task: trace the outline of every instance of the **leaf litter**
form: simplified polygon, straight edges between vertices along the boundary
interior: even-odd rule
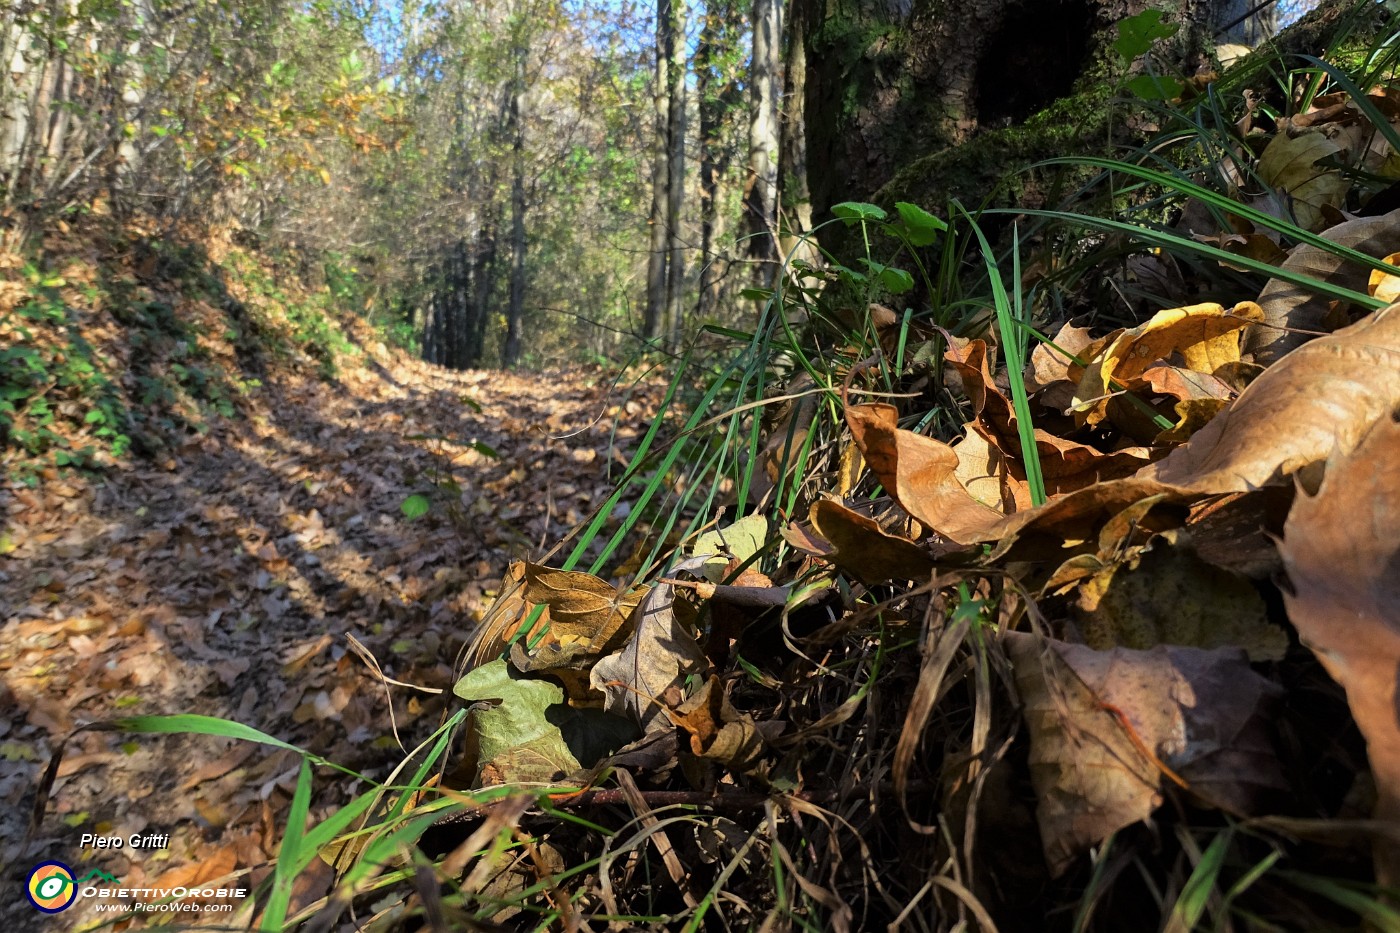
[[[980,340],[947,351],[970,401],[963,442],[950,444],[908,429],[897,406],[845,403],[842,415],[877,497],[826,495],[808,504],[805,519],[764,527],[757,512],[707,535],[634,603],[626,646],[605,655],[588,636],[589,692],[572,691],[560,708],[597,710],[644,733],[563,777],[593,820],[616,798],[647,826],[678,803],[719,815],[766,809],[750,826],[832,922],[848,922],[852,903],[902,904],[923,883],[944,911],[1015,913],[1018,895],[1001,886],[1013,875],[1061,885],[1113,843],[1150,861],[1151,839],[1167,825],[1266,825],[1294,799],[1318,799],[1317,761],[1296,739],[1318,722],[1288,709],[1311,649],[1342,686],[1368,748],[1379,801],[1367,829],[1382,884],[1395,863],[1384,822],[1394,820],[1400,791],[1388,754],[1400,740],[1394,706],[1393,545],[1388,464],[1396,438],[1396,306],[1370,314],[1251,373],[1243,353],[1245,335],[1264,318],[1256,303],[1183,307],[1097,340],[1062,330],[1082,361],[1056,365],[1043,353],[1030,359],[1039,412],[1065,435],[1038,428],[1037,449],[1066,463],[1104,460],[1096,475],[1052,487],[1045,505],[1029,504],[1012,410]],[[703,857],[674,876],[679,832],[665,833],[675,901],[656,891],[631,901],[641,911],[692,909]],[[1043,853],[1040,873],[996,856],[975,859],[977,840],[1014,832]],[[1174,423],[1107,450],[1081,430],[1107,425],[1131,439],[1144,408]],[[627,590],[578,574],[576,600],[596,592],[595,614],[620,611]],[[723,876],[734,898],[768,890],[774,878],[752,870]],[[1346,713],[1324,728],[1343,731],[1325,759],[1365,769],[1345,751]],[[529,782],[504,753],[490,780]],[[509,655],[519,676],[551,678],[547,668],[522,664],[518,643]],[[1020,804],[1009,800],[1016,760],[1026,770]],[[613,774],[630,790],[619,798],[596,788]],[[1282,615],[1271,575],[1280,572],[1287,609]],[[560,595],[533,591],[533,597],[554,612]],[[1337,515],[1356,515],[1366,532],[1357,536]],[[902,722],[897,748],[880,741]],[[1039,831],[1025,837],[1026,804]],[[615,902],[617,879],[598,878]],[[901,825],[921,834],[897,845]],[[756,559],[765,573],[739,576]],[[721,565],[734,581],[713,585]],[[898,820],[879,801],[898,800]],[[739,910],[739,926],[761,916]]]
[[[247,423],[221,422],[185,441],[164,465],[120,464],[97,481],[75,475],[0,489],[6,553],[0,560],[0,707],[3,862],[12,866],[60,851],[77,864],[98,866],[133,886],[194,876],[262,878],[275,856],[297,772],[295,754],[193,735],[134,741],[114,732],[84,732],[71,742],[52,791],[48,817],[26,844],[26,822],[39,772],[64,736],[83,723],[121,716],[193,712],[235,719],[374,776],[402,758],[395,733],[406,742],[434,726],[454,683],[452,662],[470,626],[512,582],[502,571],[510,561],[580,522],[611,489],[610,469],[627,456],[653,412],[658,391],[649,383],[614,388],[609,376],[584,370],[552,375],[547,393],[534,375],[445,372],[378,347],[365,363],[347,357],[334,384],[295,371],[273,372]],[[77,851],[75,833],[110,835],[171,832],[169,848],[159,853]],[[385,677],[436,692],[390,690],[351,648],[355,637]],[[539,757],[565,772],[577,767],[569,753],[544,748]],[[333,789],[317,799],[321,817],[346,799]],[[578,753],[591,759],[598,745],[589,737]]]
[[[452,908],[466,927],[512,923],[531,911],[564,928],[661,926],[707,909],[725,929],[826,921],[835,930],[916,922],[923,928],[1045,929],[1047,902],[1072,902],[1075,889],[1149,879],[1121,896],[1087,895],[1078,910],[1148,929],[1178,895],[1151,882],[1206,863],[1195,837],[1249,835],[1231,894],[1243,913],[1321,929],[1344,925],[1298,892],[1354,892],[1304,872],[1323,865],[1363,883],[1372,866],[1349,846],[1370,842],[1379,884],[1400,882],[1396,579],[1400,304],[1367,314],[1295,294],[1274,281],[1253,301],[1168,308],[1138,327],[1102,333],[1069,321],[1021,374],[1003,372],[992,333],[948,346],[942,360],[965,399],[960,441],[915,431],[918,412],[828,393],[842,415],[826,452],[837,486],[793,514],[748,511],[696,540],[648,583],[553,568],[533,558],[608,493],[587,471],[547,489],[544,517],[510,496],[545,467],[611,458],[600,438],[581,458],[548,441],[519,439],[560,410],[530,410],[528,385],[465,445],[461,396],[495,405],[502,387],[420,370],[345,395],[302,383],[251,433],[193,440],[172,473],[132,470],[99,490],[64,481],[8,490],[6,589],[20,595],[0,649],[8,699],[24,710],[0,734],[22,780],[3,785],[13,804],[51,741],[84,715],[162,697],[242,718],[268,711],[278,734],[324,736],[328,757],[362,766],[379,717],[366,675],[337,638],[361,619],[369,647],[403,680],[451,685],[468,712],[455,769],[433,778],[444,796],[480,794],[420,844],[441,859],[402,903],[406,916]],[[217,844],[182,838],[171,873],[204,859],[225,872],[267,863],[297,770],[293,756],[220,750],[182,772],[84,733],[55,800],[70,826],[129,820],[161,781],[195,792],[177,818],[219,833]],[[1260,168],[1276,188],[1270,209],[1379,258],[1394,254],[1395,215],[1338,223],[1337,143],[1308,131],[1270,143]],[[1032,393],[1035,455],[1044,462],[1048,501],[1035,505],[1007,381],[1023,378]],[[405,532],[403,504],[425,474],[457,500],[433,524]],[[1296,245],[1281,262],[1349,287],[1358,270]],[[98,771],[151,777],[115,782],[127,797],[99,813]],[[438,701],[396,698],[402,723],[447,715]],[[855,346],[836,349],[851,382],[879,389]],[[463,671],[442,661],[463,635],[462,618],[480,622]],[[1248,870],[1285,857],[1305,869],[1288,876]],[[771,432],[765,452],[795,447],[787,430]],[[1255,234],[1213,230],[1195,235],[1223,243]],[[1359,288],[1390,286],[1366,272]],[[374,927],[399,929],[391,910]]]

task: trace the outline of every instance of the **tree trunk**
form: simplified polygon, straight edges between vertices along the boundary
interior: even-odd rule
[[[515,49],[514,74],[511,92],[510,120],[513,136],[512,147],[511,222],[511,264],[507,318],[507,330],[502,351],[502,367],[513,368],[518,364],[521,352],[526,266],[526,246],[525,213],[526,209],[524,132],[523,113],[525,86],[524,74],[526,49],[519,43]]]
[[[798,259],[815,266],[821,266],[822,257],[814,242],[802,238],[813,230],[812,206],[808,172],[805,110],[807,87],[807,46],[809,6],[801,2],[793,4],[786,27],[787,35],[783,74],[784,78],[780,128],[779,211],[781,262]]]
[[[759,281],[762,286],[771,288],[778,258],[776,238],[778,233],[779,101],[781,86],[781,0],[754,0],[752,10],[752,53],[750,75],[749,164],[744,203],[749,255],[765,260],[760,266]]]
[[[723,216],[719,209],[721,181],[729,166],[729,150],[725,143],[724,130],[740,92],[734,76],[725,69],[735,32],[734,11],[730,4],[722,1],[709,3],[694,58],[699,120],[698,176],[699,180],[699,216],[701,227],[701,242],[699,283],[695,309],[696,317],[702,319],[714,313],[718,306],[723,275],[722,256],[714,247],[724,234]]]
[[[656,68],[653,92],[653,138],[652,195],[650,214],[650,237],[643,335],[649,341],[661,336],[667,295],[667,271],[670,239],[667,223],[668,218],[670,173],[669,76],[671,61],[670,47],[675,43],[670,0],[658,0],[656,20]]]
[[[679,341],[683,316],[682,304],[685,281],[685,259],[681,225],[685,186],[685,164],[686,90],[685,0],[668,0],[671,19],[667,52],[670,59],[668,67],[668,140],[667,229],[668,243],[666,305],[664,319],[664,335],[668,346],[675,346]]]
[[[496,229],[495,220],[488,217],[481,227],[476,247],[472,317],[472,365],[479,365],[485,348],[486,329],[489,322],[491,304],[497,276]]]
[[[796,0],[807,25],[806,137],[811,164],[823,166],[811,179],[815,220],[829,219],[832,204],[848,200],[868,200],[910,162],[940,152],[985,132],[1021,124],[1056,101],[1092,87],[1106,88],[1108,69],[1118,66],[1111,47],[1117,21],[1150,7],[1167,10],[1169,20],[1184,24],[1175,49],[1178,58],[1190,51],[1188,38],[1209,34],[1208,18],[1224,0],[980,0]],[[1068,117],[1076,121],[1093,115],[1077,111]]]

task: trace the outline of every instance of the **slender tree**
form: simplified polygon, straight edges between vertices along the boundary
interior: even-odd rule
[[[744,202],[749,255],[765,260],[760,267],[759,279],[764,285],[771,287],[776,272],[778,219],[779,125],[779,99],[781,88],[782,11],[781,0],[754,0],[752,10],[752,53],[749,78],[750,96],[748,176]]]

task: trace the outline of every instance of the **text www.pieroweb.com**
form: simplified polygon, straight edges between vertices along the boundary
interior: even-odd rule
[[[163,903],[148,903],[138,902],[129,904],[118,902],[98,902],[93,904],[95,912],[144,913],[177,912],[182,913],[215,913],[232,911],[235,905],[231,903],[214,903],[174,901]]]

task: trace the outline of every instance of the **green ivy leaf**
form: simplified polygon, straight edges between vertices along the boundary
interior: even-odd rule
[[[830,267],[830,271],[834,272],[840,278],[857,285],[863,285],[868,281],[868,277],[861,273],[839,264],[834,264]]]
[[[1179,29],[1179,25],[1163,23],[1163,10],[1149,9],[1137,15],[1117,22],[1118,39],[1112,45],[1126,64],[1148,51],[1156,40],[1174,36]]]
[[[503,660],[497,660],[472,671],[456,683],[453,693],[469,703],[480,704],[473,714],[479,745],[479,761],[484,766],[490,764],[504,782],[529,781],[548,782],[579,769],[580,763],[569,748],[559,728],[551,722],[550,713],[569,709],[564,703],[564,689],[553,682],[522,677]]]
[[[1174,78],[1144,74],[1136,77],[1125,83],[1124,88],[1134,95],[1144,100],[1153,101],[1168,101],[1180,97],[1185,87],[1182,82]]]
[[[401,511],[408,520],[415,520],[426,514],[430,509],[430,500],[422,494],[413,494],[406,498],[401,505]]]
[[[831,210],[835,216],[850,223],[869,220],[881,221],[886,219],[887,213],[881,208],[876,205],[864,202],[843,202],[833,206]]]
[[[904,270],[863,259],[861,261],[882,286],[891,293],[897,295],[906,293],[914,288],[914,280],[911,274]]]
[[[936,241],[937,234],[947,230],[947,223],[915,204],[900,201],[895,203],[906,237],[913,246],[927,246]]]

